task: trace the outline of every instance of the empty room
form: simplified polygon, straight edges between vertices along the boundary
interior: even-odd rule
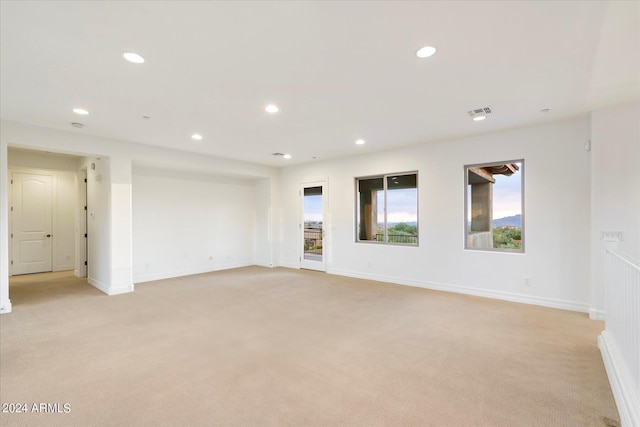
[[[0,426],[178,425],[201,426],[640,426],[640,2],[634,1],[25,1],[0,0]]]

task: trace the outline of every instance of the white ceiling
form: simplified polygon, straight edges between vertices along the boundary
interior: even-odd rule
[[[640,3],[635,1],[610,2],[584,1],[328,2],[63,1],[1,1],[0,109],[2,119],[74,132],[185,150],[269,165],[282,166],[457,137],[578,116],[601,107],[640,100]],[[466,111],[489,105],[495,112],[484,122],[472,122]],[[414,52],[426,44],[438,47],[435,57],[418,59]],[[121,58],[125,51],[138,52],[147,62],[136,66]],[[272,102],[281,108],[277,115],[266,114],[263,107]],[[89,110],[89,116],[79,116],[70,111],[77,106]],[[290,161],[271,156],[273,152],[291,153]],[[195,131],[205,137],[198,143],[189,137]],[[84,129],[71,128],[70,122],[84,122]],[[353,144],[358,137],[368,141],[363,147]]]

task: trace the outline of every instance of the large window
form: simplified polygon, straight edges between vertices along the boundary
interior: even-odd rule
[[[465,166],[465,249],[471,249],[505,251],[512,252],[524,252],[524,160],[517,160]]]
[[[356,179],[356,197],[357,201],[356,212],[356,242],[372,242],[407,245],[418,245],[418,209],[417,172],[407,173],[390,174]]]

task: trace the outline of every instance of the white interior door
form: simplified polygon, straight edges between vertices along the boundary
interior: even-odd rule
[[[35,273],[52,271],[52,184],[53,180],[51,175],[22,173],[13,172],[12,177],[12,265],[12,271],[13,275]]]
[[[325,245],[324,210],[326,199],[325,182],[317,182],[315,183],[308,183],[301,185],[300,195],[302,200],[302,216],[300,225],[301,233],[301,245],[300,268],[326,271],[325,250]]]

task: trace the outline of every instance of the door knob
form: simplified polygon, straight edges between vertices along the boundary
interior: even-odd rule
[[[47,234],[46,237],[49,237],[47,238],[51,237],[51,234]]]

